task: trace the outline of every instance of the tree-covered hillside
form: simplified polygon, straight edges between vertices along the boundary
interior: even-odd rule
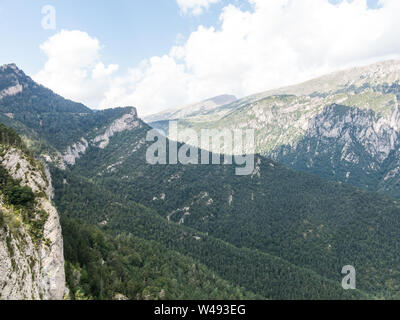
[[[263,297],[270,299],[358,299],[372,298],[368,294],[358,291],[344,291],[341,286],[340,275],[333,281],[323,277],[311,270],[297,266],[270,254],[254,249],[238,247],[189,227],[169,222],[153,210],[129,200],[123,195],[108,191],[88,179],[69,172],[62,172],[57,170],[53,175],[57,192],[55,200],[60,213],[65,217],[82,220],[118,237],[122,233],[157,243],[171,250],[176,251],[197,261],[231,284],[240,286]]]
[[[128,233],[102,230],[97,226],[88,224],[81,220],[66,217],[61,218],[63,234],[66,278],[69,291],[69,299],[161,299],[214,299],[218,300],[263,299],[263,295],[256,295],[240,287],[220,278],[217,274],[195,260],[169,249],[155,241],[148,241]],[[0,124],[0,232],[0,241],[6,242],[11,255],[13,268],[19,269],[25,266],[17,265],[11,236],[3,237],[3,233],[10,233],[24,244],[18,249],[23,251],[25,245],[22,229],[26,231],[35,246],[51,246],[50,240],[44,236],[44,227],[49,215],[38,205],[41,197],[47,197],[43,192],[33,192],[30,186],[21,186],[21,181],[13,178],[1,163],[9,149],[26,150],[21,138],[15,131]],[[29,153],[25,155],[32,167],[33,175],[45,174],[33,168],[39,166]],[[32,255],[30,268],[36,263]],[[17,170],[22,167],[17,165]]]
[[[70,290],[72,299],[105,299],[160,300],[195,299],[202,300],[207,299],[218,300],[263,299],[260,295],[255,295],[237,286],[233,286],[202,265],[191,259],[166,248],[156,241],[148,241],[135,237],[130,234],[121,234],[114,236],[98,228],[70,218],[62,217],[62,223],[65,246],[66,270],[67,283]]]
[[[57,190],[68,189],[58,203],[68,207],[67,203],[81,204],[83,200],[95,206],[94,212],[110,203],[109,212],[117,212],[116,206],[132,201],[153,209],[166,221],[180,228],[189,227],[240,248],[250,249],[280,258],[294,265],[310,270],[339,284],[341,267],[350,264],[355,266],[359,272],[358,283],[359,288],[376,296],[395,297],[397,292],[399,278],[395,271],[400,261],[395,256],[400,243],[398,235],[400,207],[399,203],[388,198],[356,189],[347,185],[331,183],[310,175],[296,173],[275,162],[256,156],[256,167],[253,175],[241,177],[235,175],[234,166],[158,165],[148,165],[145,158],[146,144],[140,144],[147,129],[141,128],[114,136],[107,149],[92,149],[78,161],[71,174],[85,177],[93,184],[111,192],[114,198],[118,195],[119,201],[109,200],[100,205],[95,192],[91,192],[87,199],[76,201],[67,196],[72,194],[67,177],[57,178],[68,182]],[[118,223],[115,229],[131,232],[139,224],[128,219],[126,223]],[[83,214],[95,224],[108,219],[115,219],[114,214],[108,217],[105,211],[96,221],[89,212]],[[72,205],[70,212],[78,212],[82,210]],[[267,297],[277,298],[281,296],[262,294]],[[279,286],[285,287],[286,281]]]
[[[22,71],[12,64],[0,67],[0,92],[5,89],[16,88],[12,93],[5,95],[0,98],[0,121],[10,127],[14,128],[28,140],[37,153],[48,151],[64,151],[65,148],[86,136],[93,131],[100,131],[102,127],[110,125],[114,120],[119,118],[126,114],[127,110],[123,108],[119,108],[101,111],[94,111],[81,104],[65,99],[46,88],[36,83]]]
[[[73,159],[64,166],[48,159],[55,193],[54,201],[63,219],[68,282],[74,298],[88,297],[110,299],[119,294],[131,298],[191,298],[205,298],[260,297],[268,299],[328,299],[399,298],[400,278],[398,271],[400,259],[397,253],[400,246],[399,225],[400,205],[398,201],[340,183],[329,182],[313,175],[295,172],[281,164],[256,154],[254,172],[248,176],[237,176],[233,165],[149,165],[145,157],[147,148],[146,135],[150,127],[141,121],[132,108],[96,112],[92,111],[76,112],[77,105],[61,100],[63,107],[51,109],[57,99],[54,94],[30,83],[27,89],[23,86],[6,91],[7,95],[0,100],[0,120],[4,119],[24,137],[25,141],[33,141],[37,157],[48,151],[35,146],[42,143],[61,155],[70,146],[68,156]],[[357,272],[357,291],[345,291],[341,286],[342,277],[341,270],[344,265],[353,265]],[[293,96],[287,95],[282,98],[261,98],[273,103],[293,103]],[[20,82],[24,75],[14,69],[13,73]],[[37,93],[43,100],[35,101]],[[209,285],[214,280],[214,292]],[[271,106],[275,113],[279,106]],[[169,264],[178,267],[170,269]]]

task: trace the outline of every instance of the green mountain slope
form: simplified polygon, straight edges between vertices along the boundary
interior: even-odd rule
[[[259,250],[237,247],[209,235],[188,227],[169,222],[161,217],[157,212],[127,199],[124,195],[106,190],[89,180],[69,172],[57,171],[53,176],[62,186],[56,184],[56,203],[63,216],[78,218],[101,227],[105,231],[118,235],[122,232],[151,241],[155,241],[168,248],[190,257],[203,264],[227,281],[233,284],[238,285],[269,299],[365,299],[371,296],[359,291],[345,292],[340,285],[340,276],[334,281],[327,279],[308,269],[296,266],[282,259]]]
[[[67,214],[61,218],[64,246],[66,278],[71,298],[78,299],[204,299],[230,300],[263,298],[223,280],[203,265],[190,258],[169,249],[157,242],[145,240],[122,232],[114,233],[103,231],[78,219],[68,218]],[[26,299],[37,299],[48,296],[47,288],[41,282],[50,282],[55,264],[47,251],[54,250],[54,231],[46,224],[49,219],[55,219],[54,214],[49,211],[47,190],[31,188],[31,176],[40,181],[40,177],[45,175],[40,165],[35,162],[31,155],[24,154],[30,164],[32,173],[26,171],[24,183],[28,185],[22,185],[21,181],[13,178],[5,167],[0,163],[0,242],[2,262],[0,280],[1,284],[0,297],[18,299],[24,294]],[[8,158],[11,148],[26,150],[21,139],[15,131],[0,124],[0,161]],[[4,256],[3,245],[8,248],[9,256]],[[25,164],[20,160],[20,168],[25,168]],[[64,270],[64,258],[60,267]],[[64,293],[61,289],[61,299]],[[20,289],[14,289],[18,285]],[[10,268],[6,269],[8,263]]]
[[[39,153],[54,155],[57,151],[63,153],[71,145],[84,138],[88,140],[104,133],[105,127],[109,127],[113,122],[130,112],[131,108],[119,108],[95,112],[81,104],[67,100],[48,89],[36,83],[22,71],[13,64],[0,66],[0,121],[8,126],[16,129],[24,137],[31,149]]]
[[[125,283],[101,285],[102,268],[88,272],[101,258],[107,262],[107,279],[115,279],[112,272],[121,272],[121,277],[136,277],[137,272],[117,250],[121,247],[150,261],[155,259],[149,254],[152,250],[165,253],[160,259],[160,269],[169,258],[182,264],[182,270],[188,270],[185,265],[195,263],[204,271],[194,281],[211,281],[211,275],[220,280],[219,297],[236,296],[251,297],[255,295],[270,299],[311,299],[398,298],[399,280],[398,267],[400,262],[397,253],[400,243],[398,234],[400,209],[399,203],[388,198],[337,183],[328,182],[312,175],[297,173],[278,163],[257,155],[254,173],[248,176],[236,176],[234,166],[149,165],[144,157],[149,144],[145,138],[150,127],[141,121],[133,108],[122,108],[101,113],[91,112],[90,119],[101,118],[86,126],[73,113],[61,112],[66,124],[70,119],[73,124],[67,138],[51,140],[48,132],[33,125],[22,117],[17,121],[10,115],[3,114],[15,128],[25,135],[25,140],[40,141],[54,149],[51,154],[36,150],[50,165],[55,192],[55,202],[66,223],[66,247],[77,248],[74,224],[84,222],[82,246],[87,252],[78,257],[73,256],[75,249],[67,250],[70,263],[68,273],[69,283],[79,298],[81,293],[98,298],[110,298],[115,294],[147,296],[145,283],[138,284],[136,289],[124,287]],[[164,289],[167,297],[175,297],[185,281],[193,275],[185,273],[175,288],[168,281],[162,289],[159,284],[164,277],[151,267],[148,271],[152,280],[149,284],[152,299]],[[358,291],[346,291],[341,288],[342,267],[349,264],[356,266]],[[21,93],[6,89],[7,96],[14,105],[23,104]],[[283,99],[282,106],[296,98],[286,96],[278,98],[265,98],[274,110],[279,110],[273,99]],[[244,112],[238,101],[221,109]],[[88,276],[82,282],[73,282],[76,271]],[[198,295],[215,297],[207,285]],[[110,246],[103,246],[101,238],[111,239]],[[177,272],[167,270],[166,274],[176,279]],[[7,103],[2,111],[14,111]],[[60,133],[68,128],[59,123]],[[47,99],[54,99],[50,93]]]
[[[146,164],[144,145],[131,155],[124,155],[124,150],[131,150],[145,130],[131,131],[115,136],[107,149],[92,149],[72,168],[72,172],[83,176],[122,197],[123,201],[134,201],[154,209],[165,219],[180,226],[185,225],[241,248],[255,249],[281,258],[298,266],[313,270],[331,280],[340,278],[340,271],[343,266],[349,264],[357,266],[360,273],[358,281],[359,288],[375,295],[396,295],[397,285],[396,269],[400,260],[395,258],[400,239],[397,235],[400,210],[399,203],[381,196],[355,189],[350,186],[330,183],[313,176],[295,173],[281,165],[258,156],[254,175],[241,177],[235,175],[233,166],[184,166],[180,165],[152,166]]]
[[[166,300],[189,299],[233,300],[262,298],[246,291],[223,280],[204,266],[189,258],[169,249],[155,241],[148,241],[131,235],[133,234],[113,236],[108,232],[102,231],[98,228],[70,218],[63,217],[62,222],[65,245],[66,269],[67,282],[74,299],[90,298],[95,299]]]

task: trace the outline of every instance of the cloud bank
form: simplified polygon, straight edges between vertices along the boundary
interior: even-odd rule
[[[41,50],[45,53],[48,59],[44,67],[38,74],[34,76],[34,80],[48,87],[67,98],[75,100],[96,108],[103,97],[105,91],[109,90],[113,85],[114,80],[112,74],[118,70],[118,65],[112,65],[106,66],[100,61],[101,51],[101,46],[98,40],[89,36],[87,33],[79,31],[69,31],[63,30],[50,38],[40,46]]]
[[[83,102],[94,108],[104,108],[128,105],[135,105],[142,116],[161,111],[166,108],[199,101],[222,93],[233,94],[239,97],[266,90],[296,83],[340,69],[392,58],[400,59],[400,43],[397,38],[400,31],[400,0],[381,0],[379,9],[369,9],[366,0],[345,1],[334,5],[325,0],[248,0],[253,7],[249,12],[231,4],[226,6],[220,16],[221,27],[217,28],[199,26],[182,45],[172,47],[168,54],[149,58],[122,74],[117,75],[118,65],[105,65],[101,60],[101,46],[98,40],[81,31],[61,31],[40,46],[49,59],[43,69],[35,76],[36,80],[68,98]],[[181,1],[187,4],[201,4],[203,1]]]

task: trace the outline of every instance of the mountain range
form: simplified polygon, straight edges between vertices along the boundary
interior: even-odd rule
[[[231,96],[224,96],[187,108],[148,118],[150,125],[140,119],[134,107],[94,111],[81,104],[67,100],[36,83],[13,64],[0,67],[0,122],[10,129],[2,129],[20,142],[15,144],[8,138],[2,140],[2,149],[23,152],[42,168],[52,192],[46,195],[60,218],[60,223],[65,261],[58,260],[55,271],[64,265],[66,291],[62,285],[58,286],[65,296],[75,299],[398,299],[400,257],[397,252],[400,246],[399,225],[400,203],[397,199],[397,113],[397,89],[400,63],[390,61],[371,66],[337,73],[297,86],[264,93],[238,100]],[[145,138],[151,126],[164,129],[170,119],[178,120],[180,128],[256,128],[257,152],[254,171],[249,176],[237,176],[232,165],[151,165],[146,160],[146,151],[150,144]],[[25,188],[24,175],[32,175],[32,167],[20,165],[21,174],[16,176],[11,168],[3,154],[0,164],[11,184],[17,188]],[[0,194],[9,216],[20,216],[19,211],[30,212],[29,203],[10,202],[8,189],[2,187]],[[353,265],[357,271],[357,290],[343,291],[341,269],[346,265]],[[6,250],[0,251],[1,261],[12,261],[6,234],[0,240]],[[3,223],[4,232],[10,236],[12,223]],[[42,236],[37,245],[40,249],[50,243]],[[19,278],[19,272],[9,267],[10,277]],[[29,230],[30,219],[16,230]],[[0,285],[10,283],[6,276],[0,276]],[[40,197],[33,185],[27,184],[35,197]],[[21,270],[28,262],[18,261]],[[46,291],[39,281],[39,290]],[[36,236],[27,234],[34,241]]]
[[[206,128],[221,129],[251,128],[256,130],[256,152],[283,163],[296,170],[311,173],[335,181],[347,183],[373,191],[380,192],[396,198],[400,198],[399,146],[400,118],[399,108],[400,88],[400,61],[386,61],[364,67],[360,67],[333,73],[301,84],[257,94],[211,110],[207,113],[196,113],[189,117],[177,119],[180,128],[193,128],[197,130]],[[164,118],[150,124],[154,127],[169,132]]]
[[[180,119],[190,118],[198,115],[205,114],[227,104],[232,103],[238,99],[232,95],[221,95],[193,104],[187,105],[180,107],[167,110],[160,113],[148,116],[142,119],[148,123],[160,121]]]

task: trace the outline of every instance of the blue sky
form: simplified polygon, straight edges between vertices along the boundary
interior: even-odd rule
[[[399,0],[383,0],[380,6],[377,0],[368,0],[368,9],[365,0],[342,1],[338,0],[88,0],[83,1],[73,0],[0,0],[0,37],[2,45],[0,52],[0,65],[13,62],[36,80],[68,98],[83,102],[93,108],[105,108],[128,104],[137,106],[144,113],[150,113],[178,105],[195,102],[219,94],[234,94],[238,97],[302,81],[338,69],[397,57],[400,51],[396,35],[400,28],[397,22],[400,11]],[[56,30],[44,30],[41,25],[43,15],[40,11],[44,5],[53,5],[56,10]],[[203,8],[202,12],[183,12],[184,6],[210,1],[209,8]],[[79,57],[84,55],[91,55],[84,60]]]
[[[175,0],[83,0],[0,0],[0,37],[7,50],[0,50],[0,64],[14,62],[28,73],[37,73],[46,59],[39,49],[39,44],[43,43],[47,38],[61,29],[82,30],[98,38],[104,46],[104,60],[108,62],[117,61],[123,69],[136,64],[142,60],[151,56],[164,54],[182,37],[187,37],[196,30],[199,25],[210,26],[218,26],[221,8],[230,2],[250,10],[249,4],[245,1],[222,1],[212,6],[201,15],[197,16],[182,14]],[[57,30],[44,30],[41,26],[42,15],[41,10],[43,6],[49,4],[55,6],[57,15]],[[376,7],[378,0],[367,0],[371,8]],[[334,4],[342,0],[329,0]]]
[[[99,39],[103,45],[104,60],[110,62],[117,61],[123,69],[136,64],[142,60],[151,56],[167,53],[181,36],[186,37],[200,25],[210,26],[218,24],[218,18],[222,7],[230,1],[222,1],[216,4],[199,16],[188,15],[182,14],[175,0],[118,0],[114,1],[104,0],[0,0],[0,37],[7,50],[0,50],[0,64],[14,62],[29,73],[34,73],[39,71],[46,59],[38,46],[53,34],[63,29],[76,30],[82,30]],[[43,6],[50,4],[56,8],[57,30],[44,30],[41,26],[42,15],[41,10]],[[244,0],[242,7],[250,7]]]

